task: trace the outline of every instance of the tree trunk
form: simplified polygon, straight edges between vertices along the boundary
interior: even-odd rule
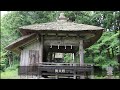
[[[10,54],[8,55],[9,63],[10,68],[11,67],[13,62],[13,59],[12,54]]]
[[[108,47],[107,51],[107,55],[110,59],[110,52]]]
[[[114,57],[114,49],[112,47],[112,57]]]

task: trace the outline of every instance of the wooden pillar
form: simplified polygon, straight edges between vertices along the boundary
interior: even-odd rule
[[[43,62],[47,62],[48,60],[48,52],[45,50],[43,50]]]
[[[72,53],[73,64],[75,62],[74,55],[74,53]]]
[[[40,43],[40,63],[44,62],[43,61],[43,36],[41,34]]]
[[[55,58],[55,51],[54,53],[54,60]]]
[[[55,51],[54,53],[53,62],[55,59]]]
[[[49,62],[53,61],[52,60],[52,54],[54,53],[50,52],[50,58]]]
[[[79,52],[80,62],[81,67],[84,63],[84,53],[83,44],[83,40],[80,40],[79,48]]]
[[[75,60],[77,60],[76,55],[76,51],[74,54],[74,63],[78,62]]]

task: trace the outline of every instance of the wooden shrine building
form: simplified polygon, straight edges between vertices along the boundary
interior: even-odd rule
[[[22,35],[23,36],[6,47],[6,49],[12,51],[21,55],[20,62],[20,66],[42,66],[40,68],[43,66],[48,67],[49,65],[52,69],[51,65],[52,66],[85,66],[84,59],[84,49],[89,47],[95,43],[101,36],[104,29],[100,27],[90,25],[74,23],[75,22],[70,22],[64,15],[64,13],[60,13],[60,15],[56,22],[52,22],[44,23],[31,25],[25,26],[20,27],[19,29]],[[57,63],[52,62],[51,57],[56,53],[73,53],[74,58],[74,62],[70,64],[60,63],[55,62]],[[76,59],[75,56],[78,51],[79,51],[80,63],[76,63]],[[68,67],[63,67],[62,69],[65,74],[65,68],[67,68]],[[55,67],[53,71],[57,71]],[[52,75],[50,72],[49,75],[51,74]],[[48,69],[50,68],[46,68]],[[70,68],[72,67],[69,67]]]

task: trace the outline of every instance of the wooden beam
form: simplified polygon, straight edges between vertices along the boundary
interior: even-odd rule
[[[74,46],[72,50],[69,45],[65,50],[65,47],[64,46],[60,46],[58,50],[58,46],[53,46],[53,48],[48,48],[48,52],[51,51],[49,52],[54,52],[67,53],[73,53],[77,51],[77,49],[76,51]]]
[[[53,36],[57,35],[55,34],[57,33],[48,33],[48,35]]]
[[[66,37],[69,37],[68,33],[67,35],[66,33]]]
[[[58,48],[59,50],[59,46],[58,44]]]
[[[65,48],[66,50],[66,46],[65,44]]]
[[[58,36],[66,36],[66,34],[64,33],[58,33]]]
[[[72,50],[72,46],[71,44],[71,48]]]
[[[59,44],[61,46],[66,46],[64,45],[68,46],[72,45],[73,46],[78,46],[79,44],[79,40],[71,39],[65,40],[67,39],[61,40],[57,40],[53,39],[55,40],[45,40],[44,43],[46,45],[51,45],[55,46]]]
[[[72,36],[78,36],[75,34],[67,34],[71,37]]]
[[[49,47],[52,48],[52,45]]]

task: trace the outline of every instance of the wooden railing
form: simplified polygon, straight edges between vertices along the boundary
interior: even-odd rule
[[[59,63],[47,62],[41,62],[43,63],[39,63],[38,66],[81,66],[79,63]],[[83,66],[93,66],[93,64],[85,63],[86,64],[82,65]]]
[[[82,75],[86,73],[90,74],[89,75],[93,73],[94,69],[93,71],[93,64],[84,63],[86,64],[82,65],[81,67],[79,63],[59,63],[45,62],[41,62],[43,63],[38,63],[38,65],[36,66],[32,66],[24,67],[24,66],[19,68],[19,75],[24,75],[22,74],[29,75],[38,75],[43,76],[41,75],[45,76],[43,75],[48,76],[57,76],[55,75],[60,76],[78,76]]]

